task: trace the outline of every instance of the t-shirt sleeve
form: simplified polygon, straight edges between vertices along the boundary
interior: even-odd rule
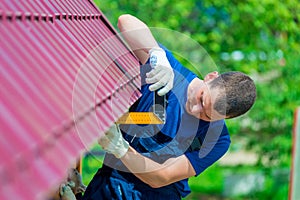
[[[197,176],[223,156],[227,151],[230,145],[230,137],[227,129],[225,125],[223,127],[216,127],[209,129],[207,133],[205,138],[203,139],[202,144],[200,150],[189,151],[185,153],[186,156],[192,165],[195,171]],[[221,128],[221,132],[220,133],[220,128]]]
[[[190,82],[197,76],[191,71],[180,63],[174,56],[173,53],[161,44],[159,44],[162,49],[166,52],[166,56],[172,68],[180,74],[181,74],[180,77],[185,77],[186,80]],[[176,81],[176,78],[175,79]]]

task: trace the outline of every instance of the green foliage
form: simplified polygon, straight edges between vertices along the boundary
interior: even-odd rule
[[[82,160],[82,171],[83,169],[82,175],[82,179],[84,184],[88,185],[92,179],[94,175],[102,165],[104,156],[103,158],[104,153],[101,148],[100,145],[97,144],[93,146],[88,153],[90,153],[84,156]]]
[[[189,180],[189,184],[193,192],[203,193],[214,194],[220,194],[222,193],[224,176],[222,172],[221,167],[217,165],[213,165],[207,169],[202,173],[199,176],[190,178]]]

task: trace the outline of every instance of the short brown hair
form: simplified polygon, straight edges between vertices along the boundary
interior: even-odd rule
[[[226,116],[226,118],[233,118],[241,115],[247,112],[251,108],[255,101],[256,97],[256,88],[254,82],[250,77],[245,74],[240,72],[232,71],[233,72],[228,72],[220,74],[220,75],[209,83],[211,89],[218,88],[220,92],[217,97],[214,105],[214,109],[221,114]]]

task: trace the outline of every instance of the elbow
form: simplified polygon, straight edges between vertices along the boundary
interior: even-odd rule
[[[123,32],[138,29],[142,28],[146,28],[147,26],[140,20],[134,16],[129,14],[122,14],[124,15],[120,15],[118,19],[118,23],[117,25],[120,31]]]
[[[156,189],[156,188],[160,188],[166,185],[167,184],[163,184],[162,182],[152,182],[148,184],[150,187]]]
[[[159,188],[163,186],[162,184],[157,181],[152,181],[149,183],[147,184],[152,188]]]
[[[120,31],[124,32],[122,31],[126,31],[126,26],[127,28],[129,23],[131,23],[129,22],[133,20],[131,19],[135,17],[129,14],[122,14],[124,15],[120,15],[118,19],[118,23],[117,25],[120,30]]]
[[[126,20],[127,22],[129,17],[130,19],[131,15],[129,14],[122,14],[124,15],[120,15],[118,19],[118,24],[117,24],[119,28],[123,26],[121,25],[126,22]]]
[[[160,174],[158,175],[154,178],[149,181],[148,184],[150,187],[155,188],[160,188],[167,185],[171,184],[172,182],[171,183],[169,178],[168,178],[169,176],[165,174]]]

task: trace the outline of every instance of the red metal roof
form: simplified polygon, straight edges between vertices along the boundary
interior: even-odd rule
[[[140,95],[138,88],[140,87],[139,74],[139,63],[117,36],[116,32],[100,10],[89,0],[75,1],[42,0],[38,1],[24,0],[0,0],[0,100],[0,131],[0,186],[0,199],[44,199],[44,195],[64,177],[68,168],[110,125],[127,110]]]

